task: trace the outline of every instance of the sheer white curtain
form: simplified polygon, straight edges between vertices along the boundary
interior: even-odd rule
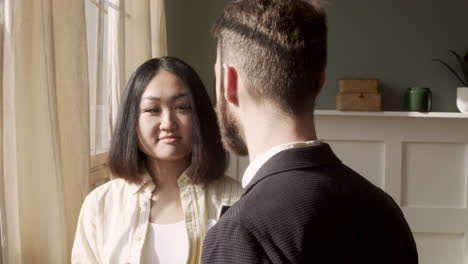
[[[153,57],[159,57],[167,55],[166,40],[166,32],[164,0],[108,0],[108,35],[107,39],[108,43],[108,72],[105,76],[110,90],[110,126],[112,129],[116,117],[121,96],[128,80],[132,72],[143,62]]]
[[[0,154],[0,200],[3,208],[1,217],[2,227],[2,255],[4,263],[70,263],[70,251],[74,237],[77,219],[83,198],[88,193],[89,179],[89,107],[84,2],[74,0],[2,0],[2,36],[3,56],[0,62],[1,72],[1,98],[2,104],[1,121],[3,150]]]

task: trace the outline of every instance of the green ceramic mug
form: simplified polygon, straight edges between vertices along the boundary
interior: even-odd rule
[[[429,112],[431,109],[432,98],[432,94],[429,88],[417,87],[411,87],[407,89],[405,96],[405,110],[408,111]]]

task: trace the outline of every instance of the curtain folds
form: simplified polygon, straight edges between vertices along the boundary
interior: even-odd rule
[[[89,102],[84,2],[74,0],[3,0],[2,10],[3,14],[2,32],[3,58],[1,62],[2,78],[1,82],[2,106],[3,110],[1,115],[3,151],[1,157],[2,162],[0,199],[4,206],[2,217],[2,255],[4,263],[68,263],[78,216],[82,201],[89,190]]]
[[[152,45],[151,47],[152,57],[159,57],[166,56],[167,54],[166,26],[166,24],[164,0],[155,0],[151,2],[150,10],[151,28],[151,41]]]

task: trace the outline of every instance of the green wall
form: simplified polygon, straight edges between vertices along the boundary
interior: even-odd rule
[[[168,55],[175,56],[184,60],[197,70],[211,97],[214,97],[214,64],[216,60],[216,43],[210,32],[212,24],[221,13],[225,5],[229,1],[221,0],[200,0],[196,1],[186,0],[166,0],[166,19],[167,33]]]
[[[422,86],[431,88],[433,95],[433,111],[457,112],[455,103],[457,82],[440,64],[432,61],[433,58],[443,58],[455,63],[447,49],[453,49],[462,53],[468,46],[468,0],[429,1],[425,0],[354,0],[328,0],[326,6],[329,18],[329,58],[327,70],[327,81],[324,89],[317,102],[317,109],[335,109],[335,96],[337,89],[337,78],[380,78],[383,95],[383,108],[387,111],[403,111],[403,95],[408,86]],[[227,2],[226,0],[203,0],[197,1],[167,0],[166,5],[168,48],[169,55],[180,57],[192,65],[200,74],[211,94],[213,87],[213,65],[215,61],[215,43],[210,34],[211,25]]]

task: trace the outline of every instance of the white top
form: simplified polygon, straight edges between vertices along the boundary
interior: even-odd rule
[[[184,264],[187,262],[189,241],[187,235],[185,221],[182,221],[174,224],[157,224],[150,222],[147,231],[147,238],[143,247],[141,263],[164,264]]]
[[[311,140],[313,141],[301,142],[293,142],[280,145],[274,147],[263,153],[255,158],[249,165],[244,173],[242,180],[242,185],[244,189],[251,181],[260,168],[272,157],[282,151],[289,149],[305,147],[316,145],[323,143],[321,140]]]

